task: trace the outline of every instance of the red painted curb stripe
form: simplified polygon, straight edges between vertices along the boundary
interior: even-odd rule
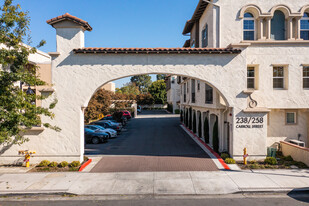
[[[82,165],[79,169],[79,172],[83,171],[92,161],[92,159],[90,159]]]
[[[188,130],[194,137],[208,149],[218,160],[224,168],[224,169],[229,170],[230,170],[229,166],[225,163],[223,159],[211,148],[204,142],[198,137],[189,129],[182,123],[182,126]]]

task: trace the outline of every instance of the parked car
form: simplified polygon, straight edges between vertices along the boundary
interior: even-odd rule
[[[128,118],[126,119],[131,119],[132,117],[130,112],[128,111],[122,111],[124,117]]]
[[[90,129],[86,128],[84,128],[85,137],[85,141],[88,143],[91,142],[93,144],[99,144],[101,142],[107,142],[109,137],[108,138],[108,134],[104,132],[96,132]]]
[[[114,130],[109,128],[105,128],[101,126],[97,125],[86,125],[85,128],[93,130],[95,132],[99,131],[100,132],[104,132],[108,134],[109,138],[113,138],[117,137],[117,131]]]
[[[123,116],[123,115],[122,111],[121,113],[117,112],[116,118],[113,116],[109,115],[104,117],[105,118],[99,119],[102,120],[109,120],[116,123],[117,122],[121,123],[123,127],[124,126],[127,124],[127,118]]]
[[[112,124],[112,125],[116,125],[120,127],[122,130],[122,124],[117,122],[115,122],[111,120],[101,120],[99,121],[108,122]]]
[[[141,106],[137,106],[137,112],[140,113],[142,112],[142,110]]]
[[[105,128],[110,128],[116,130],[118,134],[121,132],[121,128],[120,127],[116,125],[112,125],[111,123],[102,121],[95,121],[97,122],[92,122],[92,124],[101,126]]]

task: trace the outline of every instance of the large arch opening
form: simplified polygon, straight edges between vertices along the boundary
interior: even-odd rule
[[[98,164],[93,168],[93,172],[148,171],[195,171],[216,170],[217,168],[207,154],[181,129],[180,124],[183,124],[197,135],[211,147],[214,148],[213,141],[207,142],[207,136],[205,139],[205,128],[209,128],[209,134],[213,136],[213,121],[208,121],[208,126],[205,125],[205,114],[213,114],[225,120],[229,117],[223,110],[228,110],[232,111],[227,100],[219,90],[207,81],[187,75],[167,74],[165,73],[168,77],[177,76],[174,83],[178,85],[180,99],[178,103],[179,105],[179,114],[169,114],[165,111],[167,107],[156,107],[162,109],[149,110],[145,110],[138,114],[136,118],[132,118],[116,138],[110,139],[104,144],[93,144],[85,143],[85,147],[84,151],[86,156],[96,156],[102,158]],[[217,120],[217,132],[218,142],[226,142],[229,140],[224,140],[225,134],[219,132],[224,130],[225,124],[221,124]],[[103,84],[95,91],[87,104],[88,106],[91,100],[102,87],[110,82],[124,78],[129,76],[112,79],[108,82]],[[215,149],[219,152],[228,152],[225,145],[217,144],[218,148]],[[206,97],[209,93],[209,88],[212,88],[212,104]],[[196,94],[194,104],[192,104],[192,94]],[[93,124],[88,121],[83,125],[88,127]],[[140,75],[154,74],[152,73],[144,73]],[[82,138],[86,138],[83,130]],[[181,118],[180,114],[183,114],[181,123]],[[158,75],[163,73],[154,73]],[[165,83],[169,82],[165,79]],[[145,105],[138,105],[142,107]]]

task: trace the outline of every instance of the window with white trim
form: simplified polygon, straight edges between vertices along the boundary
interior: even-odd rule
[[[305,40],[309,40],[309,14],[307,13],[305,13],[300,22],[301,26],[300,24],[300,34],[302,39]]]
[[[253,67],[248,67],[247,70],[247,88],[250,89],[255,89],[255,68]]]
[[[296,114],[297,116],[296,112],[286,112],[286,124],[296,124],[297,123]]]
[[[284,67],[282,66],[276,66],[274,67],[273,68],[273,88],[276,89],[284,89]]]
[[[254,16],[250,13],[246,13],[244,14],[243,27],[243,39],[246,40],[255,40],[255,21]]]
[[[303,69],[303,88],[305,89],[309,89],[309,66],[304,66]]]

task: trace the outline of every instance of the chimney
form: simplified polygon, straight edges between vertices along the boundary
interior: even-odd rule
[[[61,55],[68,54],[74,49],[78,48],[82,48],[85,46],[84,43],[84,33],[87,29],[87,31],[92,31],[92,27],[85,21],[81,19],[66,13],[66,14],[53,18],[47,21],[47,23],[54,27],[56,29],[57,51]]]

